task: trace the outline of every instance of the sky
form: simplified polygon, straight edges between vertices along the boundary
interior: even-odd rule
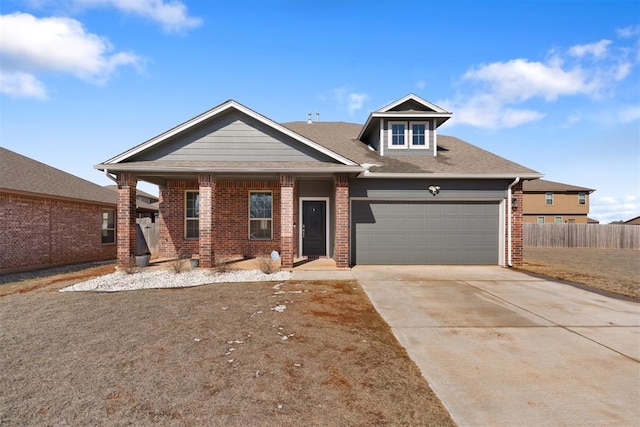
[[[322,120],[364,123],[369,113],[411,92],[453,113],[453,118],[439,128],[439,134],[452,135],[544,174],[545,179],[595,189],[590,201],[590,216],[604,223],[640,216],[640,2],[615,0],[461,1],[238,0],[1,0],[0,5],[0,146],[104,186],[113,182],[92,167],[231,98],[277,122],[306,120],[308,111]],[[141,190],[157,194],[157,187],[139,183]]]

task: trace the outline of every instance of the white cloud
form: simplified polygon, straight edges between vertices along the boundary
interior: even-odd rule
[[[11,97],[20,98],[26,98],[47,99],[47,94],[44,85],[32,75],[18,71],[12,72],[5,72],[0,69],[0,92]]]
[[[617,197],[607,196],[598,196],[596,191],[590,198],[590,212],[589,216],[597,219],[602,223],[609,223],[614,221],[627,220],[640,215],[640,198],[636,195],[630,195]]]
[[[341,107],[345,107],[350,115],[363,108],[364,104],[370,97],[366,94],[353,91],[347,86],[343,86],[332,91],[335,99]]]
[[[616,86],[633,74],[635,63],[629,61],[630,48],[626,47],[614,48],[610,40],[601,40],[595,43],[572,46],[564,52],[556,49],[551,50],[544,61],[534,61],[522,58],[474,66],[462,75],[459,81],[460,89],[454,98],[437,102],[455,113],[449,124],[463,124],[492,129],[517,126],[542,119],[546,114],[526,106],[529,101],[539,99],[551,103],[562,97],[575,96],[582,96],[597,100],[615,93]],[[630,117],[628,112],[619,118]]]
[[[41,98],[45,92],[44,87],[34,75],[43,72],[56,72],[67,73],[96,84],[104,84],[118,67],[126,65],[140,67],[141,59],[133,53],[127,52],[108,53],[114,50],[108,40],[87,32],[81,23],[74,19],[61,17],[39,18],[23,13],[16,13],[7,15],[0,15],[0,57],[2,61],[1,67],[5,77],[2,82],[2,93],[10,93],[14,96],[29,96]]]
[[[640,119],[640,105],[634,105],[630,106],[625,106],[621,108],[618,112],[617,118],[619,122],[624,123],[629,123]]]
[[[166,1],[162,0],[72,0],[73,4],[80,7],[112,7],[123,12],[143,17],[159,23],[165,32],[177,32],[197,27],[202,24],[202,18],[194,17],[188,15],[187,7],[181,1],[173,0]]]
[[[572,46],[569,50],[569,54],[579,58],[589,55],[591,55],[597,58],[602,58],[607,54],[607,50],[612,41],[604,39],[598,42],[589,44],[579,45]]]
[[[616,29],[616,35],[621,38],[630,38],[636,35],[640,34],[640,26],[636,25],[637,26],[630,26]]]

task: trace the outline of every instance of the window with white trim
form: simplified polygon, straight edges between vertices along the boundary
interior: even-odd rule
[[[545,205],[549,206],[553,205],[553,198],[554,200],[553,194],[552,192],[548,192],[546,193],[545,194]]]
[[[429,124],[426,122],[410,122],[410,138],[410,148],[419,149],[429,149],[429,142],[428,138],[429,130]]]
[[[407,126],[406,122],[389,122],[389,135],[388,144],[389,148],[407,148]]]
[[[111,244],[115,243],[115,210],[109,209],[104,209],[102,212],[102,221],[101,226],[102,238],[102,244]]]
[[[272,209],[273,205],[272,200],[272,192],[268,191],[249,191],[249,240],[268,240],[272,239],[273,228]]]
[[[188,239],[195,239],[199,238],[199,191],[187,190],[185,198],[185,237]]]
[[[556,216],[554,219],[554,223],[558,224],[562,224],[563,222],[563,217],[561,216]]]
[[[545,223],[545,217],[543,216],[538,216],[537,219],[537,223],[541,224]]]
[[[586,205],[586,193],[582,192],[579,192],[578,195],[578,204],[581,205]]]

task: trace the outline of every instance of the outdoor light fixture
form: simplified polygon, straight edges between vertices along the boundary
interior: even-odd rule
[[[432,185],[428,187],[428,191],[435,197],[440,191],[440,186],[436,186]]]

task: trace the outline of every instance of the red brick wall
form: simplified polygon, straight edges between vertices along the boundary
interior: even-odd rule
[[[279,180],[262,180],[258,181],[215,181],[215,212],[213,237],[215,258],[219,259],[230,256],[243,256],[252,257],[262,255],[269,255],[274,249],[281,253],[280,184]],[[199,190],[199,184],[195,181],[169,181],[166,187],[160,187],[159,250],[161,256],[173,256],[181,250],[186,255],[199,254],[199,239],[185,239],[185,193],[186,189]],[[272,226],[273,234],[271,240],[249,240],[248,229],[249,190],[267,190],[272,192],[273,199],[272,216]],[[294,221],[297,221],[297,214],[294,207]]]
[[[512,187],[512,199],[516,199],[516,208],[512,210],[512,265],[515,267],[521,267],[523,264],[523,190],[522,188],[523,182],[521,181]]]
[[[333,256],[336,262],[337,267],[342,268],[349,267],[349,224],[350,220],[349,215],[349,183],[348,176],[344,175],[339,175],[334,178],[335,193],[334,197],[335,201],[335,243]]]
[[[116,244],[102,244],[101,239],[102,208],[110,208],[116,210],[115,206],[102,206],[86,203],[57,200],[0,193],[0,272],[4,273],[28,270],[53,266],[93,261],[115,259],[116,255]]]

